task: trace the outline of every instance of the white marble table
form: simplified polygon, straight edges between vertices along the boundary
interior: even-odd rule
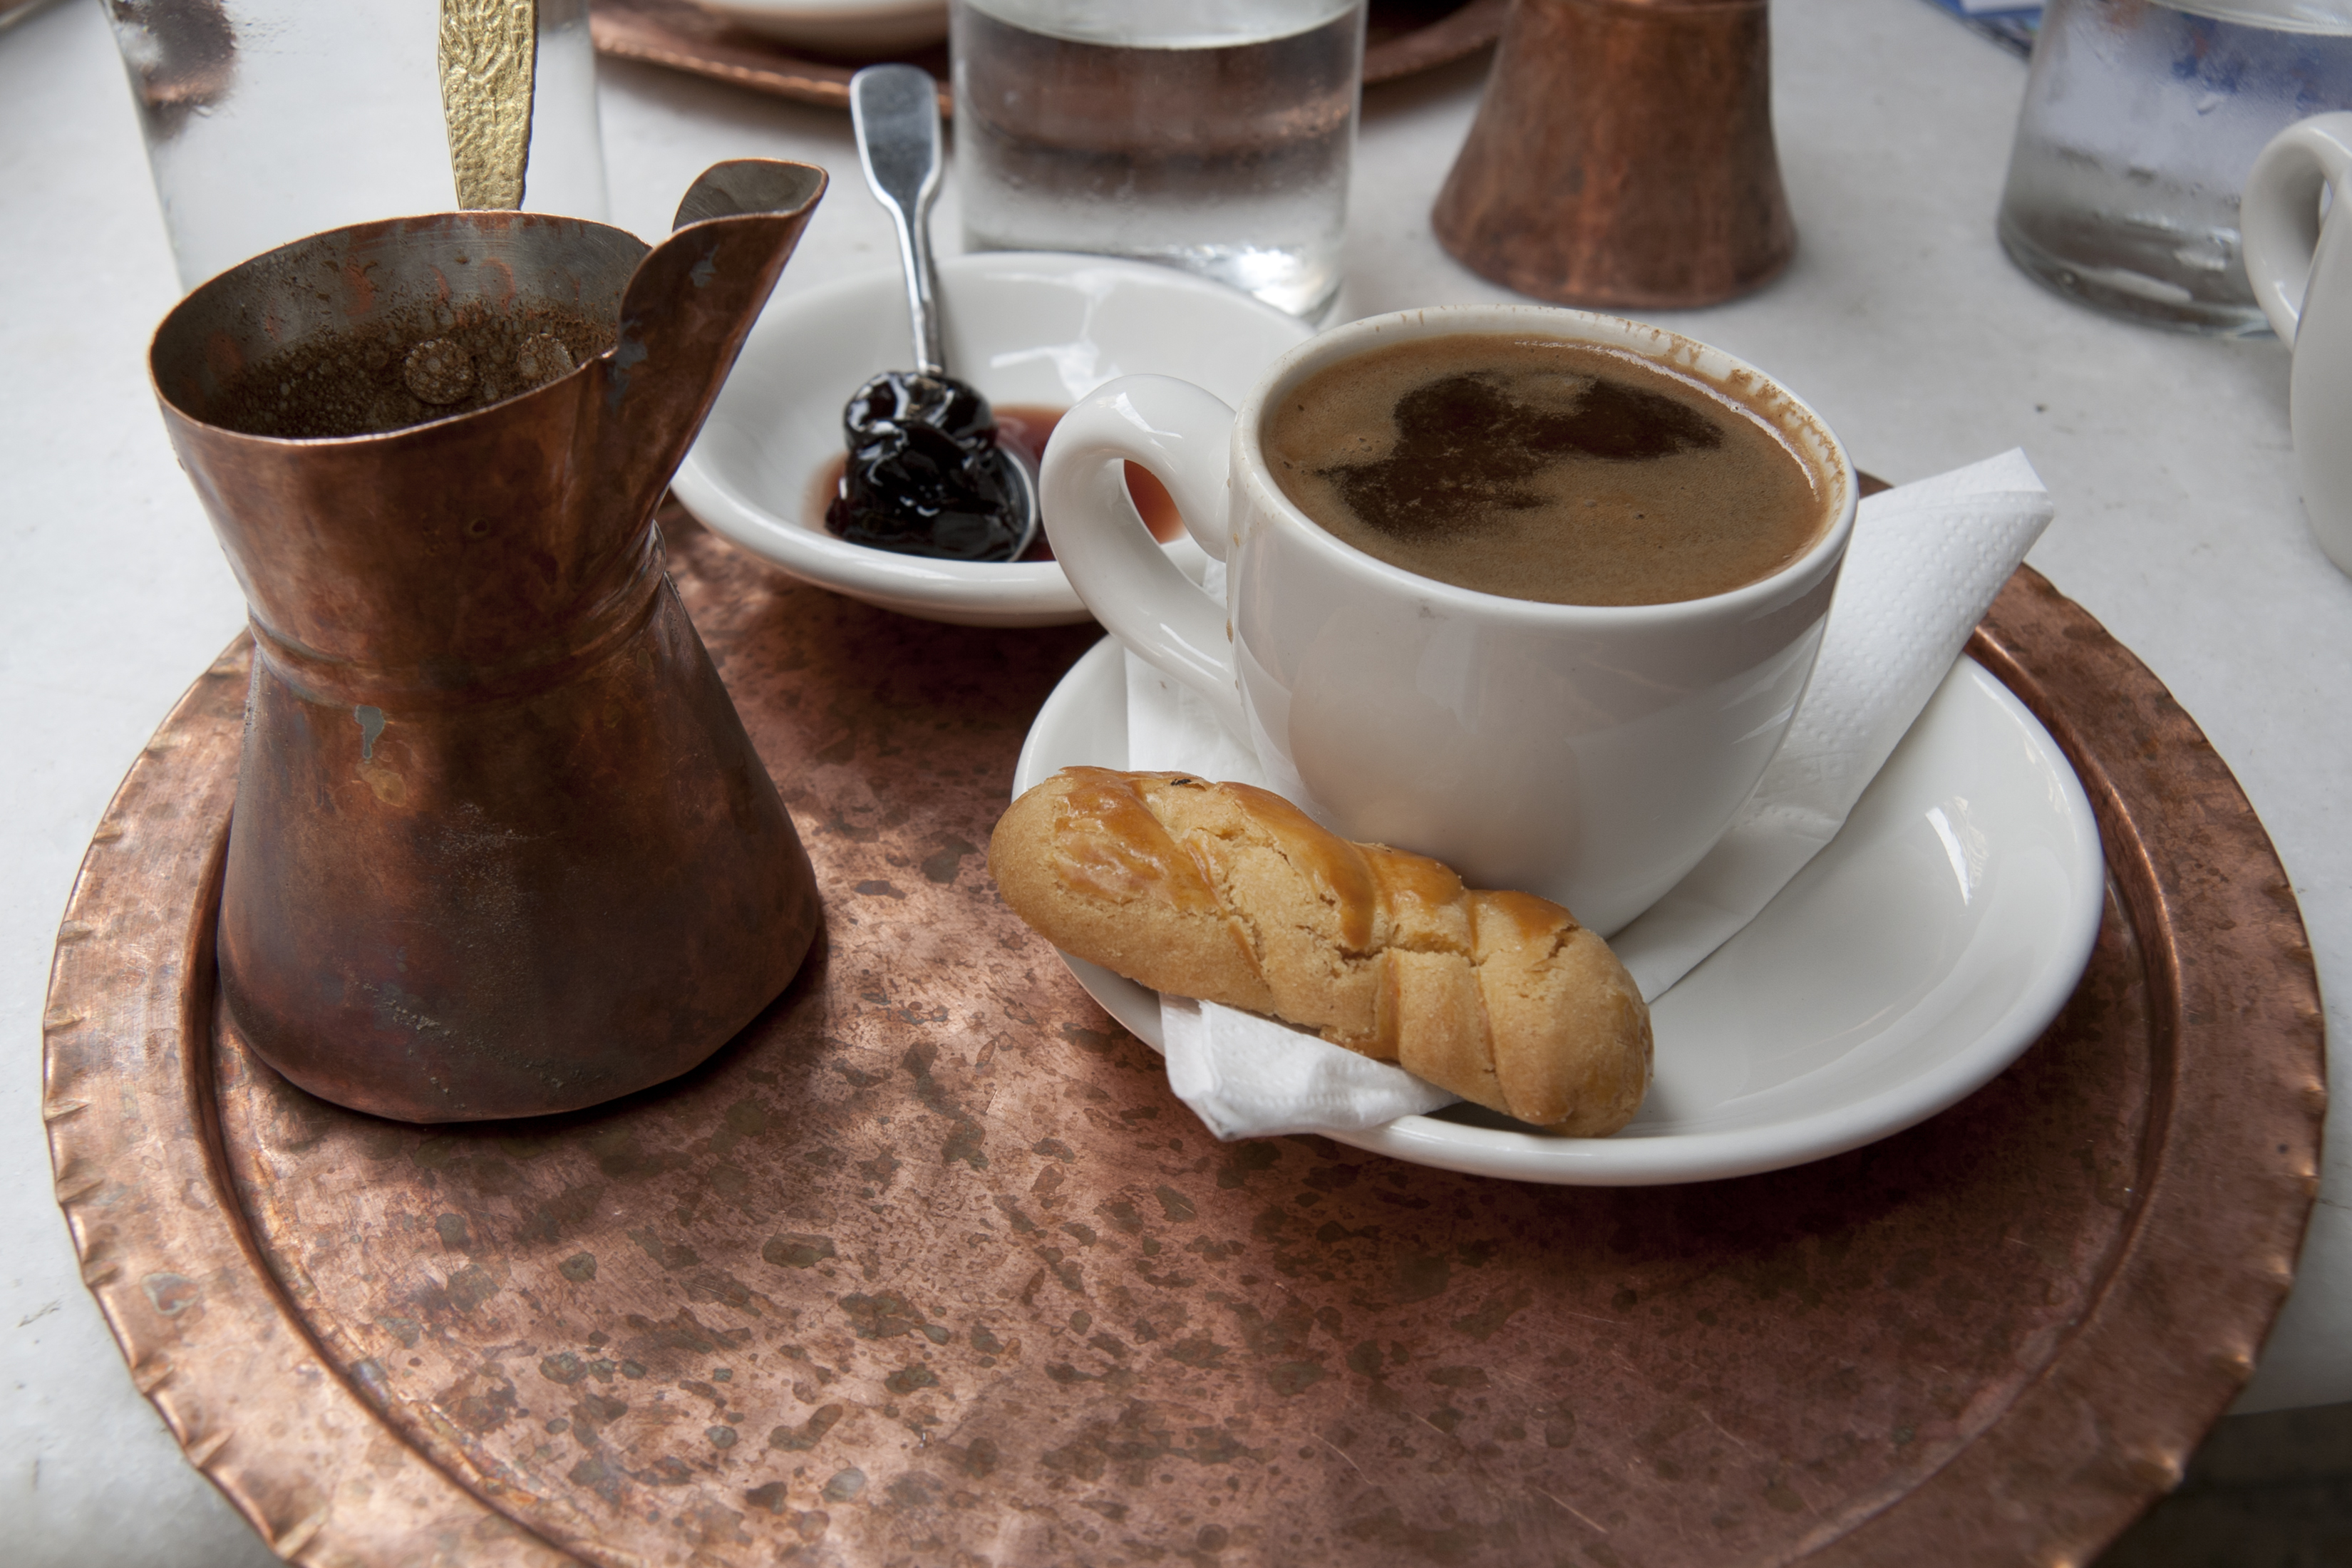
[[[2059,500],[2059,518],[2031,560],[2153,667],[2237,771],[2290,870],[2315,948],[2339,1064],[2352,1035],[2352,825],[2342,799],[2352,771],[2352,587],[2307,537],[2288,460],[2286,353],[2278,344],[2185,339],[2110,322],[2044,294],[2001,258],[1991,230],[2023,67],[1916,0],[1780,0],[1775,8],[1777,122],[1802,248],[1790,274],[1749,301],[1663,320],[1772,370],[1815,403],[1866,468],[1901,479],[2022,444]],[[121,773],[175,696],[240,626],[239,596],[165,445],[142,375],[144,342],[177,292],[123,79],[97,4],[73,0],[0,35],[0,583],[10,634],[0,647],[0,1563],[215,1568],[270,1559],[191,1468],[133,1389],[79,1277],[52,1194],[38,1097],[39,1015],[54,929],[85,844]],[[654,237],[695,173],[723,156],[802,157],[846,174],[814,221],[783,289],[894,265],[886,220],[857,183],[844,117],[636,67],[605,67],[603,117],[617,223]],[[1503,298],[1435,247],[1426,214],[1476,104],[1481,70],[1465,65],[1371,93],[1355,175],[1348,284],[1336,320],[1412,305]],[[2352,1113],[2339,1110],[2300,1279],[2242,1409],[2352,1399]],[[955,248],[952,189],[940,210],[943,249]]]

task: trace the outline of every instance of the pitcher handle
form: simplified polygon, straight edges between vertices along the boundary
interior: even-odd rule
[[[2352,190],[2352,112],[2314,116],[2286,129],[2266,145],[2249,173],[2240,208],[2244,267],[2257,300],[2281,341],[2294,345],[2321,229],[2319,205],[2322,188],[2333,187],[2339,204]]]
[[[1207,700],[1235,735],[1248,734],[1236,681],[1227,607],[1193,584],[1154,539],[1128,495],[1123,463],[1138,462],[1166,485],[1192,537],[1213,558],[1224,561],[1231,538],[1229,481],[1234,411],[1194,384],[1161,375],[1132,375],[1110,382],[1071,408],[1055,426],[1041,466],[1043,522],[1056,557],[1080,598],[1111,635],[1154,668]]]

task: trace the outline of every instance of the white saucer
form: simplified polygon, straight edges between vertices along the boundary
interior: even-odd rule
[[[1957,1103],[2011,1063],[2055,1017],[2086,966],[2104,911],[2105,879],[2095,819],[2058,744],[2013,695],[1971,659],[1960,659],[1834,839],[1755,921],[1654,1005],[1656,1078],[1643,1110],[1622,1132],[1598,1141],[1549,1137],[1466,1106],[1338,1138],[1360,1148],[1439,1168],[1544,1184],[1630,1185],[1710,1180],[1773,1170],[1829,1156],[1893,1134]],[[1127,765],[1123,650],[1108,639],[1080,658],[1041,709],[1016,766],[1015,795],[1069,764]],[[1103,969],[1064,956],[1076,978],[1123,1026],[1160,1046],[1158,994]]]
[[[713,531],[799,578],[880,606],[923,618],[971,626],[1026,626],[1079,623],[1089,616],[1056,563],[988,563],[931,560],[854,545],[825,531],[810,490],[845,449],[841,417],[845,399],[875,374],[911,363],[904,289],[894,270],[776,298],[764,311],[672,486],[684,506]],[[1265,365],[1312,334],[1307,325],[1235,289],[1167,268],[1097,257],[1004,251],[951,258],[939,267],[947,365],[998,405],[1069,406],[1116,376],[1148,372],[1181,377],[1237,405]],[[1169,548],[1197,572],[1207,557],[1186,537]]]

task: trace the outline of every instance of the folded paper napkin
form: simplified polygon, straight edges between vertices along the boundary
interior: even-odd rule
[[[2000,456],[1862,501],[1811,681],[1780,750],[1719,845],[1652,908],[1612,940],[1646,1000],[1655,1000],[1749,921],[1828,843],[1948,671],[1976,625],[2053,515],[2047,493],[2021,450]],[[1444,1105],[1456,1098],[1406,1073],[1273,1020],[1212,1003],[1164,996],[1160,1016],[1171,1086],[1221,1139],[1365,1129]],[[1129,655],[1127,663],[1129,768],[1186,771],[1216,780],[1266,784],[1251,746],[1227,731],[1206,704]],[[1222,568],[1213,564],[1206,587],[1222,593]]]

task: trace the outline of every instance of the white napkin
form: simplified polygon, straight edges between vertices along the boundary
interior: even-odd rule
[[[2053,514],[2045,489],[2020,449],[1862,501],[1811,681],[1780,750],[1722,841],[1691,873],[1612,942],[1647,1001],[1654,1001],[1746,924],[1828,843],[1944,678],[1979,621]],[[1171,1088],[1222,1140],[1303,1131],[1356,1131],[1437,1108],[1457,1098],[1405,1073],[1271,1019],[1213,1004],[1164,996],[1160,1016]],[[1227,731],[1209,706],[1128,655],[1129,767],[1187,771],[1217,780],[1267,784],[1251,747]],[[1213,565],[1204,587],[1222,595],[1223,567]]]
[[[1460,1098],[1401,1069],[1270,1019],[1215,1004],[1170,995],[1161,997],[1160,1016],[1170,1087],[1222,1141],[1291,1131],[1359,1131],[1440,1108]]]

